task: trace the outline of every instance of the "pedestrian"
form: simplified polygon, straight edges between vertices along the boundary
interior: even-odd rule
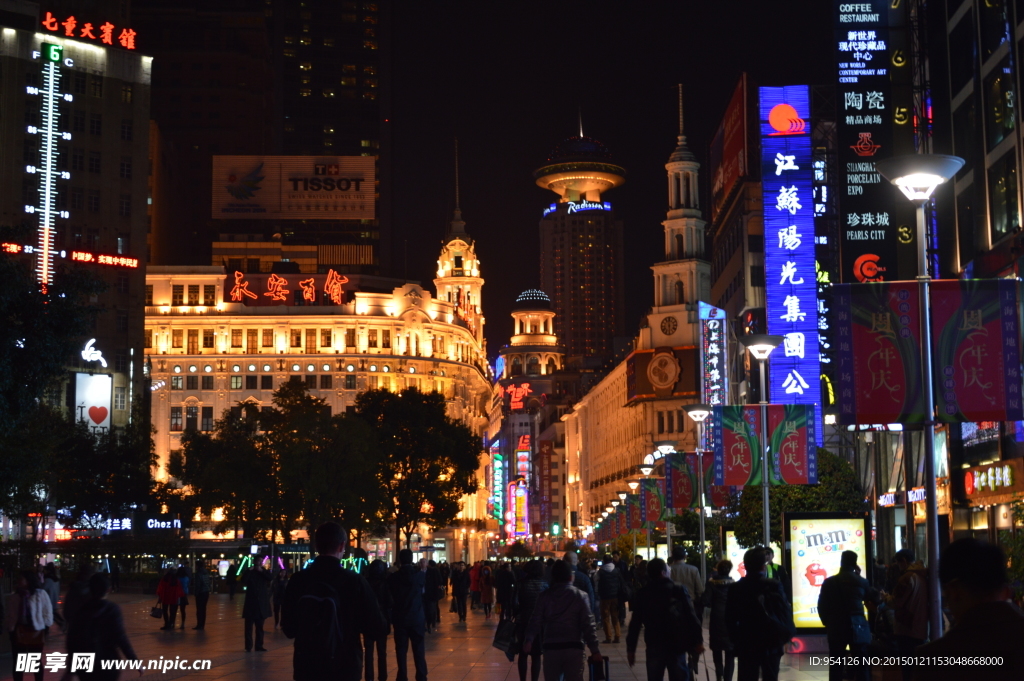
[[[63,629],[66,625],[65,619],[58,609],[58,604],[61,588],[60,583],[60,579],[57,573],[55,564],[49,561],[44,568],[43,575],[43,589],[50,598],[53,615],[55,622]]]
[[[538,598],[550,585],[544,578],[544,564],[538,560],[532,560],[526,564],[519,587],[516,591],[517,600],[515,626],[515,639],[520,642],[525,641],[527,627],[535,609]],[[529,653],[525,652],[520,648],[517,662],[520,681],[526,681],[528,663],[532,658],[531,681],[538,681],[541,670],[541,658],[543,643],[543,633],[538,633],[534,640]]]
[[[451,571],[451,567],[448,562],[445,560],[440,563],[438,567],[441,577],[441,585],[445,595],[449,595],[449,582]]]
[[[287,573],[283,570],[278,570],[274,575],[274,577],[271,588],[271,592],[274,622],[274,630],[278,629],[280,625],[280,617],[286,591],[287,583]]]
[[[388,575],[386,563],[379,559],[375,559],[368,567],[366,577],[368,584],[376,599],[385,620],[386,628],[382,631],[363,634],[365,657],[365,681],[374,681],[374,668],[373,661],[375,648],[377,657],[378,681],[387,681],[387,662],[386,655],[387,639],[390,632],[392,616],[393,602],[390,591],[387,587],[386,583]]]
[[[180,629],[184,630],[186,623],[186,609],[189,604],[189,596],[191,584],[191,576],[190,571],[184,564],[178,567],[176,574],[182,589],[182,595],[179,601],[179,608],[181,616],[181,622]]]
[[[729,635],[726,619],[726,612],[730,588],[734,581],[730,576],[733,566],[730,560],[722,560],[716,566],[716,572],[709,578],[702,597],[702,605],[710,613],[709,632],[709,643],[716,672],[716,681],[732,681],[735,664],[734,648]]]
[[[272,580],[272,576],[263,566],[261,561],[257,559],[252,567],[242,574],[241,581],[245,589],[245,596],[243,606],[244,630],[244,638],[245,650],[249,652],[254,649],[258,652],[264,652],[264,621],[273,614],[270,602],[270,584]],[[255,629],[255,641],[252,633]]]
[[[386,620],[366,578],[342,566],[349,537],[338,523],[328,522],[317,527],[313,537],[318,555],[307,568],[296,573],[288,581],[280,626],[287,637],[295,640],[293,660],[293,680],[298,681],[359,681],[363,672],[363,638],[387,636]]]
[[[915,654],[925,660],[999,659],[1000,663],[976,668],[975,678],[991,681],[1019,681],[1024,678],[1024,614],[1008,600],[1010,596],[1006,554],[997,546],[970,537],[952,542],[943,552],[938,567],[939,579],[943,592],[943,603],[950,615],[951,625],[944,636],[918,648]],[[955,665],[945,666],[913,666],[912,681],[943,681],[966,678],[970,673]]]
[[[205,625],[207,613],[207,608],[212,588],[212,582],[209,571],[203,560],[197,560],[194,577],[193,592],[196,603],[196,626],[192,629],[201,631],[205,629]]]
[[[421,562],[421,568],[424,572],[424,585],[423,598],[426,630],[429,634],[440,623],[439,601],[441,597],[440,574],[435,562],[424,558]]]
[[[522,651],[528,655],[532,653],[534,642],[542,636],[543,644],[543,664],[545,681],[583,681],[586,647],[593,653],[591,659],[595,665],[600,665],[603,661],[598,644],[594,620],[585,594],[573,586],[574,572],[566,561],[556,561],[551,568],[552,580],[550,587],[539,596],[526,630]]]
[[[116,593],[120,590],[120,569],[119,562],[116,558],[111,561],[110,578],[111,592]]]
[[[89,581],[92,576],[96,571],[94,566],[88,562],[80,564],[76,580],[70,584],[64,598],[63,613],[65,623],[70,623],[77,609],[90,598]]]
[[[893,629],[898,655],[903,656],[913,655],[915,650],[925,642],[929,634],[929,620],[930,612],[928,590],[928,572],[920,561],[916,561],[914,553],[909,549],[902,549],[895,554],[894,559],[899,575],[891,595],[885,600],[893,607],[894,620]],[[904,681],[910,681],[913,671],[912,665],[904,665],[901,670]]]
[[[36,570],[24,570],[16,584],[16,589],[7,599],[5,611],[5,630],[9,633],[11,644],[11,656],[13,671],[13,681],[22,681],[25,672],[17,670],[18,655],[24,653],[33,653],[42,654],[48,629],[54,622],[51,601],[47,593],[43,590]],[[36,681],[42,681],[44,672],[41,665],[35,675]]]
[[[516,580],[510,565],[508,562],[502,562],[499,566],[495,575],[495,590],[497,603],[500,610],[500,619],[514,619]]]
[[[233,601],[239,579],[239,575],[238,573],[240,566],[236,566],[232,561],[229,565],[226,577],[228,584],[229,601]]]
[[[577,552],[569,550],[565,553],[563,559],[570,567],[574,574],[574,586],[588,595],[588,603],[595,618],[596,625],[601,626],[601,620],[594,588],[593,583],[590,577],[584,570],[579,567],[579,558]]]
[[[702,618],[701,606],[703,593],[703,585],[700,572],[697,567],[686,562],[686,552],[683,546],[675,546],[673,550],[670,564],[672,580],[677,585],[685,587],[693,599],[698,611],[698,618]],[[697,673],[698,659],[692,655],[689,659],[691,675],[695,677]]]
[[[872,586],[879,590],[884,589],[887,573],[887,568],[882,557],[881,556],[877,556],[872,567],[872,574],[871,578]]]
[[[619,601],[627,595],[625,579],[610,555],[605,555],[603,563],[597,577],[597,595],[600,602],[601,613],[605,635],[604,643],[619,643],[621,631],[619,613]]]
[[[790,596],[789,590],[790,586],[789,576],[784,566],[774,563],[775,553],[771,547],[766,547],[766,576],[771,579],[775,579],[781,583],[787,594],[788,599]]]
[[[825,579],[820,590],[817,605],[819,619],[825,627],[830,659],[864,656],[872,639],[870,628],[864,613],[865,603],[878,603],[878,593],[867,581],[857,573],[857,554],[852,551],[843,551],[840,560],[840,570],[838,574]],[[870,667],[866,665],[849,665],[832,663],[829,667],[829,681],[840,681],[851,678],[860,681],[870,681]]]
[[[785,643],[792,638],[792,611],[781,584],[776,580],[765,577],[766,555],[764,548],[749,549],[744,555],[745,576],[730,587],[729,596],[726,606],[726,622],[730,638],[734,645],[738,662],[738,681],[757,681],[759,672],[763,681],[778,681],[780,663]],[[788,634],[779,634],[781,628],[787,630]]]
[[[630,567],[628,575],[631,591],[635,594],[647,584],[648,578],[647,561],[639,554],[634,557],[634,564]],[[631,602],[631,610],[633,604]]]
[[[635,654],[641,627],[644,631],[647,677],[648,681],[661,681],[667,671],[669,681],[689,681],[687,654],[699,655],[704,651],[702,626],[686,588],[673,583],[670,576],[671,572],[664,560],[655,557],[648,564],[648,583],[635,596],[632,615],[627,636],[627,660],[631,668],[635,663]]]
[[[178,606],[183,593],[174,568],[169,568],[158,585],[156,595],[163,610],[164,624],[161,630],[173,630],[176,622]]]
[[[479,590],[479,599],[484,611],[485,619],[490,620],[495,595],[494,588],[494,577],[490,562],[484,562],[480,570],[478,586]]]
[[[476,561],[469,570],[470,584],[470,610],[476,609],[480,602],[479,577],[482,566],[480,561]]]
[[[466,623],[466,602],[470,592],[470,576],[467,570],[464,562],[458,562],[453,567],[451,574],[451,590],[454,606],[460,623]]]
[[[413,565],[413,556],[410,549],[401,549],[398,555],[400,566],[398,571],[389,576],[387,584],[393,600],[392,622],[397,660],[397,681],[408,681],[407,654],[411,643],[414,661],[416,681],[427,681],[427,669],[424,644],[425,624],[422,595],[425,581],[425,574]]]
[[[138,660],[126,632],[122,612],[118,605],[106,599],[110,586],[106,573],[92,574],[88,581],[89,597],[74,613],[68,623],[66,646],[70,657],[80,653],[93,653],[96,661],[92,672],[75,672],[84,681],[116,681],[120,673],[119,669],[107,669],[97,661],[116,660],[122,657],[127,660]],[[145,671],[139,668],[138,672],[141,677]]]

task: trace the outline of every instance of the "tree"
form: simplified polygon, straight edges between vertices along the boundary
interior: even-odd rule
[[[521,541],[516,541],[516,542],[506,547],[504,552],[505,558],[512,559],[522,560],[534,557],[534,551]]]
[[[396,543],[400,543],[400,533],[404,531],[408,542],[417,524],[425,523],[434,528],[447,526],[455,520],[460,510],[460,498],[477,488],[475,477],[481,450],[478,440],[469,429],[447,416],[444,397],[437,392],[425,393],[410,387],[399,394],[383,390],[366,391],[356,398],[356,412],[371,428],[376,438],[377,460],[377,479],[384,492],[383,512],[386,519],[395,525]]]
[[[782,520],[783,513],[802,512],[828,512],[861,513],[867,510],[868,506],[854,470],[845,460],[823,448],[818,448],[817,455],[819,484],[815,485],[784,485],[771,487],[769,494],[771,528],[770,533],[771,540],[781,545],[783,541]],[[763,541],[763,508],[761,487],[747,487],[739,500],[739,512],[735,520],[735,535],[740,546],[746,548],[762,545]]]

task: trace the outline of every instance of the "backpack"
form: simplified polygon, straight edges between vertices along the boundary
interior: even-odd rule
[[[329,583],[314,580],[309,586],[309,591],[297,600],[295,621],[298,625],[295,637],[295,645],[297,652],[307,652],[333,660],[340,656],[343,634],[339,619],[339,600],[337,591]]]
[[[772,648],[780,648],[791,641],[795,635],[795,627],[793,623],[790,604],[776,588],[766,588],[757,599],[761,607],[762,615],[760,627],[763,634],[763,642]],[[773,587],[777,585],[776,580],[770,580],[766,586]]]
[[[696,644],[703,641],[703,632],[693,624],[697,621],[695,614],[691,615],[689,604],[682,595],[678,593],[679,588],[673,588],[668,603],[668,617],[669,625],[667,633],[669,650],[676,655],[691,651]]]

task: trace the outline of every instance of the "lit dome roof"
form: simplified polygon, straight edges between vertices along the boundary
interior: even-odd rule
[[[547,294],[538,289],[527,289],[518,296],[515,302],[514,309],[550,309],[551,305],[551,301]]]
[[[597,161],[612,162],[612,155],[603,143],[593,138],[584,136],[575,136],[566,139],[559,143],[550,153],[547,160],[548,163],[558,163],[576,161]]]

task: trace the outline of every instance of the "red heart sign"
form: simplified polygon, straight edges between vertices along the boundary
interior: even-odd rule
[[[108,413],[108,409],[105,407],[89,407],[88,413],[91,420],[97,425],[106,420]]]

